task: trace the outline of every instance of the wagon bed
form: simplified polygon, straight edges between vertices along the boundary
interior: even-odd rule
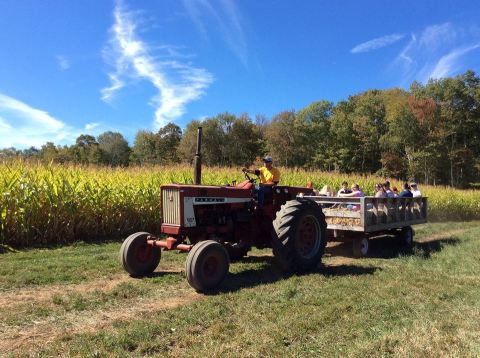
[[[427,222],[427,211],[428,205],[427,197],[407,198],[378,198],[372,197],[350,198],[313,196],[304,196],[321,206],[326,219],[329,241],[353,241],[353,247],[354,255],[358,257],[366,256],[368,252],[368,239],[374,236],[389,234],[400,238],[405,245],[409,246],[413,245],[413,238],[414,232],[410,226]]]

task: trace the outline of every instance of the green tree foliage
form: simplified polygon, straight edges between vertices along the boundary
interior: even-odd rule
[[[131,161],[138,164],[158,164],[163,165],[172,163],[176,163],[180,161],[179,150],[179,146],[182,136],[182,132],[180,127],[172,123],[169,123],[163,127],[156,133],[145,131],[138,131],[135,139],[131,157]]]
[[[478,177],[478,157],[480,153],[479,138],[478,134],[480,129],[480,104],[479,100],[480,80],[471,70],[456,77],[430,81],[424,86],[415,82],[412,86],[411,91],[414,96],[425,101],[434,101],[437,110],[427,119],[425,131],[431,143],[425,149],[430,154],[436,154],[435,158],[441,158],[441,160],[435,160],[428,173],[431,182],[463,187],[467,185]]]
[[[309,144],[307,140],[310,136],[304,121],[298,120],[295,111],[285,111],[274,116],[266,131],[267,139],[267,147],[271,153],[275,158],[277,164],[287,166],[300,166],[304,165],[308,162]]]
[[[108,131],[98,136],[98,141],[99,147],[101,154],[101,159],[102,163],[113,166],[127,166],[129,163],[129,159],[131,150],[126,140],[121,133]]]
[[[333,103],[326,101],[317,101],[312,103],[298,112],[297,117],[298,124],[306,133],[307,138],[303,140],[309,144],[305,146],[305,155],[310,158],[307,162],[309,166],[327,170],[332,170],[334,166],[332,159],[335,153],[332,150],[332,139],[330,135],[331,118],[333,109]]]
[[[143,165],[146,164],[155,164],[156,160],[155,147],[155,136],[152,132],[141,130],[137,132],[135,137],[133,149],[132,150],[131,159],[134,163]]]
[[[203,120],[192,120],[183,131],[178,125],[170,123],[156,132],[138,131],[131,152],[127,142],[120,133],[106,132],[97,138],[87,134],[80,135],[74,145],[61,147],[49,142],[42,146],[40,150],[33,148],[21,151],[11,148],[0,150],[0,158],[5,159],[19,157],[36,160],[90,164],[126,165],[130,163],[143,165],[150,164],[164,165],[181,161],[191,163],[196,151],[197,127],[203,127],[202,155],[204,164],[215,166],[247,166],[267,153],[272,155],[277,165],[289,167],[302,167],[343,172],[374,173],[406,180],[412,179],[426,183],[466,187],[480,182],[480,79],[472,70],[455,77],[432,80],[425,84],[414,82],[408,91],[396,88],[384,90],[368,90],[350,97],[335,104],[324,100],[315,101],[297,112],[293,110],[280,112],[269,119],[263,115],[257,115],[254,122],[247,113],[239,116],[226,112]]]
[[[235,165],[242,166],[251,164],[257,156],[262,155],[262,148],[263,144],[261,131],[258,128],[246,114],[237,117],[228,113],[223,113],[212,118],[208,118],[202,121],[193,121],[188,124],[183,134],[179,147],[179,154],[183,161],[187,162],[191,162],[195,154],[196,149],[197,131],[198,127],[202,127],[202,159],[205,164],[210,165]]]
[[[156,135],[155,140],[155,145],[157,157],[157,163],[161,164],[176,163],[180,161],[178,151],[178,147],[182,136],[182,132],[181,128],[177,125],[173,123],[170,123],[160,129]]]
[[[54,161],[57,159],[59,152],[57,148],[53,142],[48,142],[42,146],[40,150],[40,155],[43,160],[47,162]]]
[[[226,149],[227,157],[229,160],[229,164],[240,166],[249,166],[255,158],[261,154],[263,143],[261,133],[253,123],[249,116],[245,114],[235,120],[231,126],[230,130],[227,135],[227,144]]]
[[[331,160],[336,171],[345,172],[349,173],[356,170],[356,162],[359,160],[357,156],[357,149],[359,146],[353,127],[353,113],[354,105],[349,101],[340,101],[335,107],[332,114],[330,135],[332,142],[332,155]]]
[[[188,163],[192,163],[196,150],[197,131],[198,127],[202,127],[202,122],[197,120],[193,120],[188,123],[184,131],[180,142],[178,148],[178,153],[182,161]]]

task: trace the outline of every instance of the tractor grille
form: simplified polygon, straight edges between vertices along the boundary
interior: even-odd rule
[[[164,224],[179,225],[181,224],[180,207],[180,194],[178,189],[170,189],[164,188],[166,189],[162,189],[162,194],[163,222]]]

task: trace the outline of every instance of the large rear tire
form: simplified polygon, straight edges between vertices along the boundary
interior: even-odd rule
[[[301,271],[313,269],[318,265],[324,252],[327,240],[325,218],[321,208],[313,201],[306,199],[297,199],[289,201],[277,212],[276,217],[273,223],[275,234],[272,240],[272,244],[273,254],[283,270],[288,271]]]
[[[229,269],[229,259],[227,251],[223,245],[213,240],[205,240],[207,241],[202,241],[193,246],[187,257],[185,270],[188,283],[198,292],[205,292],[215,288],[225,279]]]
[[[161,258],[161,251],[159,247],[151,246],[147,244],[147,237],[151,234],[144,232],[139,232],[131,235],[123,242],[120,251],[120,256],[121,262],[125,270],[133,277],[139,277],[151,274],[155,270],[159,263]]]

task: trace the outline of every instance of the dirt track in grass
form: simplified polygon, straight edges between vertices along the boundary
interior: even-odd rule
[[[185,285],[180,286],[172,284],[167,294],[163,288],[150,293],[147,298],[142,297],[125,300],[115,305],[79,311],[69,311],[56,309],[55,314],[24,321],[18,324],[0,323],[0,353],[15,355],[21,353],[37,351],[49,343],[64,335],[98,331],[112,326],[113,322],[132,320],[148,313],[173,308],[190,303],[204,297]],[[79,294],[85,294],[103,292],[107,293],[122,284],[135,281],[126,275],[119,275],[114,277],[91,281],[87,283],[49,286],[45,287],[17,289],[2,293],[0,297],[0,303],[1,311],[12,313],[16,310],[20,312],[27,307],[55,308],[53,301],[54,295]]]
[[[10,311],[21,310],[27,305],[33,307],[56,308],[56,314],[30,320],[26,320],[19,324],[0,323],[0,353],[15,355],[21,353],[37,351],[49,343],[65,335],[73,335],[77,333],[94,332],[111,327],[114,322],[131,320],[152,312],[169,309],[188,304],[206,297],[196,293],[187,285],[172,284],[168,289],[168,294],[161,288],[157,291],[150,292],[147,298],[141,296],[123,301],[119,304],[110,306],[77,311],[60,311],[53,302],[54,295],[87,294],[97,292],[110,292],[122,284],[136,281],[126,275],[122,274],[78,284],[72,284],[32,287],[8,290],[0,293],[0,313]],[[355,263],[356,259],[349,257],[348,248],[344,247],[339,255],[325,257],[324,263],[331,266]],[[450,238],[464,233],[467,229],[457,229],[428,235],[417,242],[426,243]],[[182,269],[173,267],[161,271],[180,273]],[[329,243],[327,251],[338,246],[338,243]],[[256,256],[271,256],[271,252],[262,253]]]

